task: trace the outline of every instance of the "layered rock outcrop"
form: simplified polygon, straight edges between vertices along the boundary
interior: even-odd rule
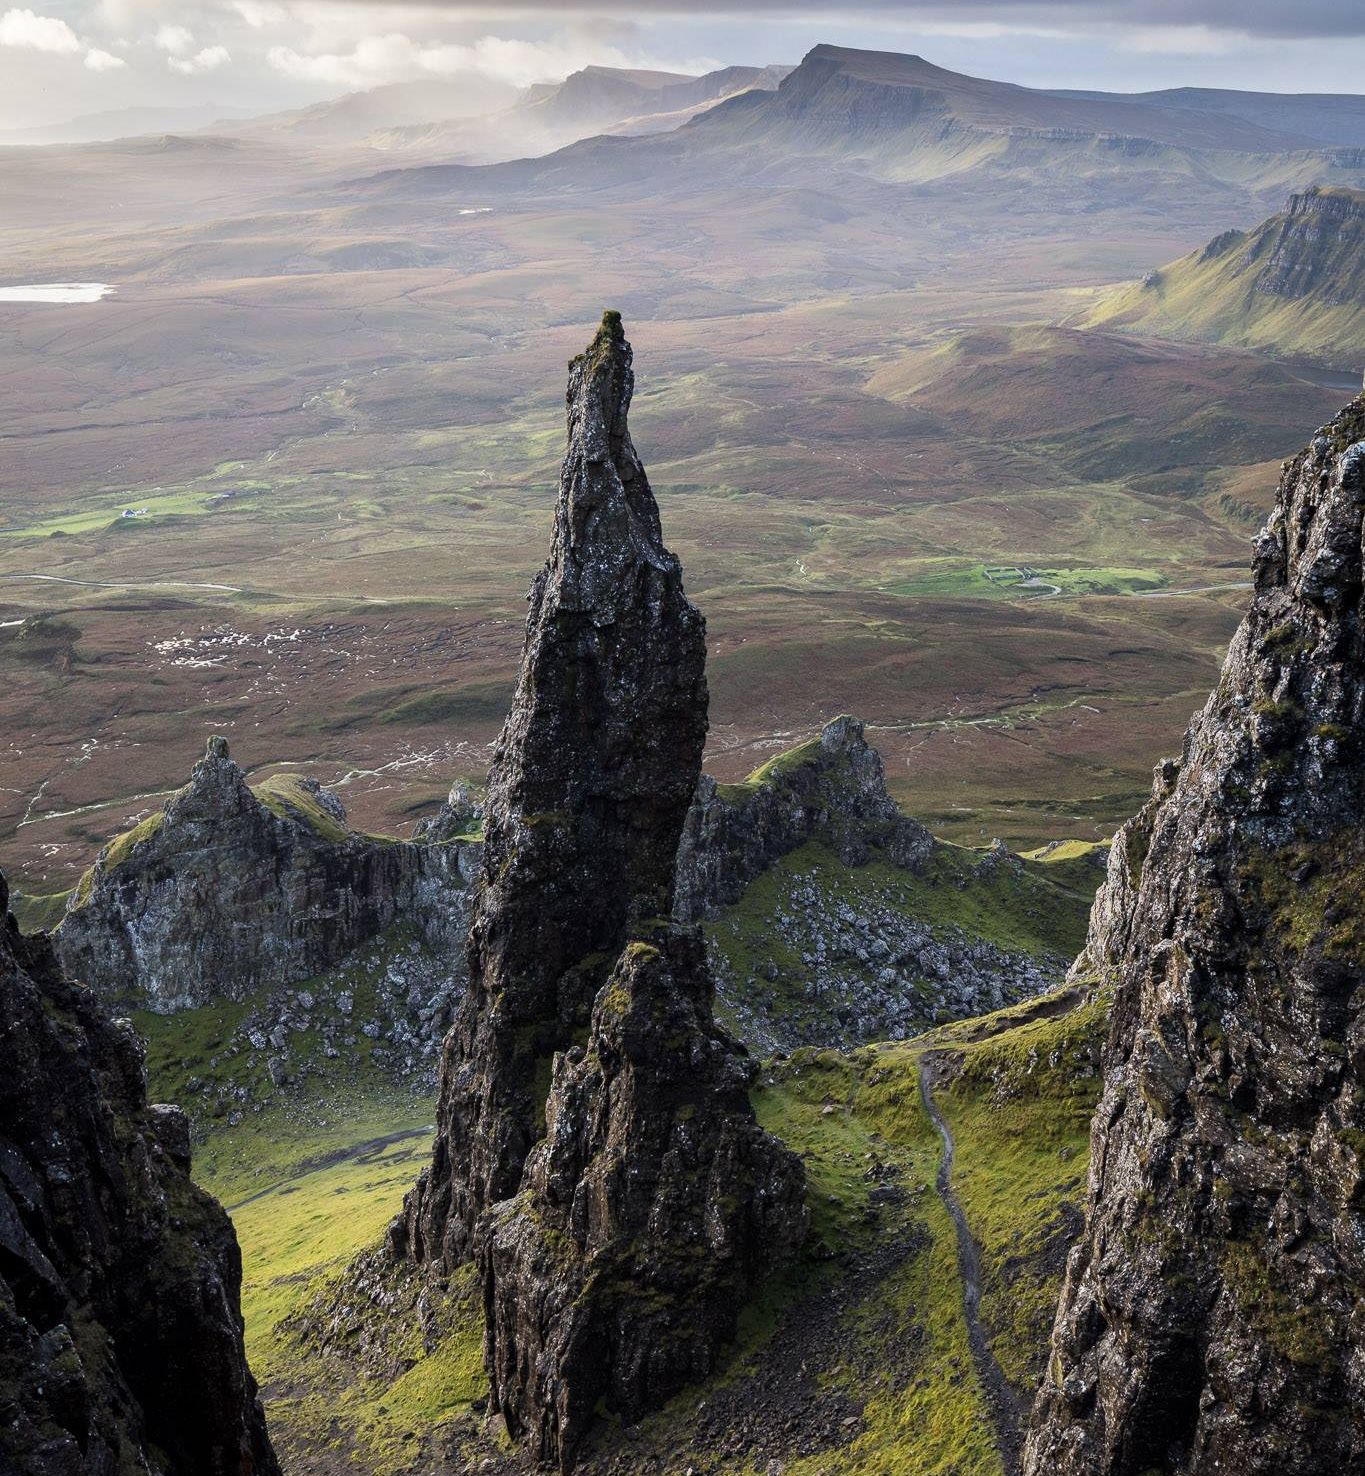
[[[1296,299],[1312,295],[1326,305],[1358,300],[1361,249],[1365,242],[1365,191],[1316,187],[1291,197],[1283,214],[1254,237],[1247,254],[1248,265],[1260,265],[1252,285],[1255,291],[1282,298]]]
[[[1274,513],[1256,544],[1252,606],[1232,642],[1217,690],[1189,729],[1181,761],[1160,767],[1150,805],[1119,835],[1078,974],[1115,989],[1104,1094],[1093,1125],[1088,1222],[1069,1264],[1047,1375],[1035,1403],[1024,1465],[1027,1476],[1213,1476],[1311,1476],[1365,1467],[1365,918],[1360,899],[1365,870],[1365,576],[1362,570],[1362,513],[1365,509],[1365,400],[1356,400],[1284,469]]]
[[[657,506],[626,426],[634,373],[618,315],[608,314],[591,346],[569,366],[568,435],[549,561],[534,583],[516,699],[495,751],[485,814],[485,853],[469,941],[470,986],[444,1051],[434,1157],[389,1233],[394,1252],[445,1270],[476,1254],[487,1308],[486,1358],[496,1403],[514,1434],[530,1434],[537,1455],[568,1469],[599,1398],[636,1412],[664,1398],[713,1361],[766,1257],[776,1260],[805,1232],[801,1165],[756,1125],[745,1092],[750,1070],[744,1053],[711,1020],[712,986],[698,932],[670,922],[677,843],[698,779],[707,723],[704,621],[685,596],[678,561],[663,545]],[[621,1300],[628,1285],[636,1296],[633,1313]]]
[[[241,1263],[232,1225],[219,1205],[189,1179],[190,1129],[180,1109],[147,1104],[141,1047],[127,1022],[112,1021],[91,995],[63,978],[46,937],[22,938],[7,911],[7,891],[0,877],[0,1147],[0,1470],[23,1476],[278,1476],[243,1345],[239,1298]]]
[[[298,982],[320,974],[400,921],[414,926],[427,943],[462,961],[469,884],[478,860],[478,844],[441,833],[420,843],[381,840],[349,831],[340,797],[310,781],[280,775],[253,791],[221,736],[213,736],[187,784],[159,812],[105,848],[76,891],[54,936],[58,955],[67,971],[106,997],[133,1000],[165,1013],[223,998],[239,1000],[264,987]]]
[[[932,853],[933,838],[921,824],[901,814],[887,790],[880,754],[866,742],[862,723],[843,715],[825,726],[818,738],[779,756],[741,785],[718,785],[709,775],[702,775],[686,820],[678,857],[675,914],[682,921],[695,921],[737,901],[751,881],[799,846],[817,839],[834,850],[846,864],[860,865],[877,854],[900,866],[920,867]]]

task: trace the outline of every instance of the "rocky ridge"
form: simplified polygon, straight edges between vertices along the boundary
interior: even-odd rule
[[[241,1261],[231,1223],[219,1205],[190,1182],[190,1125],[180,1108],[147,1104],[142,1048],[127,1022],[110,1020],[97,1000],[63,978],[47,938],[22,938],[7,911],[8,891],[0,877],[0,1010],[5,1022],[0,1047],[0,1469],[25,1476],[279,1476],[254,1382],[245,1361],[239,1305]]]
[[[1252,283],[1255,291],[1282,298],[1295,299],[1317,293],[1326,304],[1346,303],[1354,274],[1349,269],[1350,260],[1358,255],[1365,236],[1365,191],[1314,188],[1291,197],[1278,229],[1255,237],[1246,258],[1249,266],[1264,262]]]
[[[866,742],[862,723],[845,714],[825,726],[819,737],[780,755],[755,772],[744,785],[719,785],[710,776],[702,775],[686,819],[678,855],[675,914],[682,921],[698,921],[739,900],[746,886],[784,856],[814,839],[826,844],[847,865],[860,865],[877,855],[903,867],[921,867],[933,850],[933,838],[923,826],[900,813],[887,790],[880,754]]]
[[[1283,209],[1249,230],[1227,230],[1214,237],[1203,249],[1146,274],[1140,284],[1118,287],[1101,295],[1080,321],[1084,326],[1166,334],[1176,337],[1256,348],[1294,359],[1309,358],[1335,367],[1357,364],[1365,317],[1365,190],[1344,185],[1317,185],[1292,195]],[[1365,151],[1353,150],[1358,157],[1342,166],[1357,168],[1365,158]]]
[[[219,999],[243,1000],[264,988],[312,979],[402,921],[417,930],[428,947],[461,963],[469,883],[477,864],[478,845],[453,828],[468,811],[447,805],[436,819],[437,833],[414,842],[388,841],[351,832],[340,797],[309,780],[279,775],[253,790],[229,755],[225,738],[213,736],[187,784],[141,825],[107,845],[77,888],[53,937],[58,955],[67,971],[106,997],[135,1001],[159,1012],[172,1012]]]
[[[1255,548],[1252,606],[1232,642],[1218,687],[1189,729],[1181,759],[1159,767],[1150,804],[1119,836],[1076,974],[1115,988],[1103,1097],[1094,1120],[1087,1226],[1071,1258],[1053,1335],[1051,1362],[1033,1411],[1023,1467],[1029,1476],[1135,1476],[1154,1470],[1189,1476],[1236,1470],[1251,1476],[1303,1476],[1365,1464],[1365,1336],[1360,1289],[1365,1283],[1365,943],[1356,902],[1365,868],[1358,818],[1365,806],[1365,572],[1362,568],[1362,513],[1365,509],[1365,398],[1352,403],[1284,468],[1275,509]]]
[[[634,371],[618,315],[608,313],[588,350],[570,363],[567,440],[549,561],[533,583],[520,679],[489,777],[482,876],[469,937],[469,988],[443,1052],[434,1156],[389,1234],[394,1253],[448,1272],[473,1253],[485,1293],[486,1358],[495,1404],[513,1435],[529,1437],[538,1456],[568,1470],[599,1400],[634,1417],[712,1365],[760,1268],[804,1236],[803,1178],[799,1162],[756,1126],[745,1089],[753,1071],[743,1050],[713,1024],[711,982],[698,932],[670,921],[678,840],[698,781],[707,723],[704,621],[683,593],[680,564],[663,544],[657,506],[626,426]]]

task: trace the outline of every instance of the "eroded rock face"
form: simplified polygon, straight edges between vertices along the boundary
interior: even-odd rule
[[[255,1386],[244,1357],[239,1303],[240,1256],[230,1221],[219,1205],[190,1182],[190,1125],[179,1108],[147,1104],[141,1047],[128,1023],[112,1021],[89,993],[63,979],[46,937],[21,938],[7,911],[7,891],[0,877],[0,1098],[0,1470],[28,1476],[278,1476]]]
[[[1362,631],[1362,511],[1365,507],[1365,400],[1356,400],[1284,470],[1275,511],[1256,545],[1253,604],[1232,643],[1218,688],[1189,729],[1181,762],[1159,768],[1152,801],[1117,839],[1078,973],[1115,987],[1104,1096],[1094,1121],[1088,1223],[1070,1264],[1055,1328],[1051,1364],[1034,1409],[1024,1468],[1032,1476],[1138,1476],[1144,1472],[1304,1476],[1365,1466],[1365,918],[1360,901],[1365,868],[1365,635]]]
[[[901,814],[887,791],[881,757],[866,741],[862,722],[844,715],[826,725],[819,738],[782,756],[746,785],[720,785],[703,774],[688,815],[679,849],[675,912],[681,921],[695,921],[737,901],[749,883],[790,852],[815,839],[831,847],[847,865],[860,865],[878,854],[900,866],[915,867],[927,860],[934,841],[921,824]]]
[[[713,989],[700,936],[692,928],[664,927],[628,944],[595,1004],[589,1040],[559,1060],[546,1110],[546,1135],[529,1154],[522,1193],[492,1210],[480,1251],[494,1397],[511,1431],[526,1438],[539,1458],[568,1469],[599,1402],[629,1422],[714,1372],[719,1350],[734,1334],[737,1311],[764,1271],[785,1261],[805,1238],[804,1177],[799,1161],[754,1122],[747,1095],[755,1071],[747,1053],[713,1023]]]
[[[262,789],[265,800],[250,788],[222,737],[214,736],[186,786],[169,799],[162,812],[104,850],[78,889],[53,938],[66,971],[107,997],[137,1001],[163,1013],[193,1007],[218,998],[241,999],[263,987],[301,981],[323,972],[401,920],[417,925],[425,941],[459,959],[467,920],[467,894],[478,856],[478,844],[440,836],[427,843],[386,842],[358,835],[347,828],[345,809],[336,795],[306,780],[273,781]]]
[[[632,357],[616,319],[570,367],[567,439],[550,558],[532,585],[525,647],[513,708],[495,750],[485,805],[485,849],[469,939],[469,989],[443,1053],[437,1141],[430,1169],[408,1197],[405,1242],[414,1257],[452,1267],[467,1257],[479,1213],[518,1191],[526,1155],[540,1132],[552,1056],[585,1037],[593,1001],[635,923],[670,913],[677,838],[697,779],[707,723],[704,620],[684,596],[679,563],[662,542],[657,506],[628,433],[627,414],[633,387]]]
[[[626,428],[633,365],[617,314],[608,314],[588,351],[570,364],[568,434],[550,560],[534,583],[518,692],[495,754],[485,815],[485,863],[470,936],[470,988],[444,1050],[434,1157],[389,1233],[394,1251],[448,1270],[473,1251],[485,1293],[487,1362],[496,1403],[513,1433],[530,1436],[536,1456],[568,1470],[598,1402],[637,1415],[711,1368],[760,1269],[776,1264],[805,1233],[803,1177],[799,1162],[756,1126],[746,1092],[752,1069],[743,1050],[712,1021],[713,986],[697,930],[670,922],[677,843],[698,780],[707,722],[704,621],[684,596],[679,563],[663,546],[657,507]]]

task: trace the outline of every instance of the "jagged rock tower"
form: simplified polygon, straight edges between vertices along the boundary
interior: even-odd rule
[[[1094,1123],[1087,1227],[1072,1254],[1054,1332],[1051,1363],[1034,1408],[1024,1464],[1027,1476],[1222,1476],[1310,1476],[1365,1469],[1365,747],[1365,573],[1362,568],[1362,513],[1365,509],[1365,398],[1350,405],[1284,470],[1275,510],[1255,549],[1252,607],[1233,640],[1218,687],[1188,732],[1182,760],[1159,767],[1152,802],[1118,837],[1079,968],[1116,989],[1103,1096]]]
[[[704,620],[684,595],[679,563],[663,544],[657,507],[626,425],[633,384],[632,356],[617,314],[608,313],[588,350],[569,365],[568,433],[549,561],[533,583],[518,691],[493,759],[486,809],[484,867],[469,934],[470,988],[444,1049],[434,1155],[390,1233],[395,1252],[448,1269],[476,1253],[486,1289],[488,1364],[497,1403],[514,1434],[530,1433],[539,1457],[568,1467],[598,1399],[631,1417],[709,1369],[759,1268],[780,1259],[805,1232],[801,1165],[755,1125],[746,1093],[752,1069],[741,1048],[713,1024],[711,981],[696,932],[669,924],[678,841],[699,774],[707,723]]]
[[[244,1356],[239,1301],[241,1261],[232,1226],[220,1205],[190,1182],[190,1122],[178,1108],[147,1105],[142,1048],[128,1021],[111,1020],[90,993],[62,977],[46,936],[22,937],[7,910],[8,890],[0,876],[0,1320],[0,1470],[8,1476],[122,1476],[279,1476],[256,1389]]]
[[[351,832],[341,799],[312,780],[280,775],[259,793],[252,790],[221,735],[213,735],[186,785],[142,824],[105,847],[78,887],[53,941],[64,970],[107,998],[170,1013],[224,998],[242,1000],[261,988],[309,979],[336,966],[353,950],[370,942],[403,917],[417,917],[427,942],[457,954],[462,946],[466,878],[476,850],[441,833],[422,843],[389,842]]]

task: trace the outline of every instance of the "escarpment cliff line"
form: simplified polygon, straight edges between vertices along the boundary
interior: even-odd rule
[[[1252,606],[1232,642],[1218,687],[1188,730],[1182,758],[1159,767],[1151,803],[1118,837],[1077,972],[1115,990],[1103,1096],[1094,1121],[1087,1225],[1071,1258],[1053,1336],[1051,1362],[1033,1411],[1024,1464],[1026,1476],[1214,1476],[1313,1476],[1365,1466],[1365,912],[1360,905],[1365,862],[1365,596],[1361,528],[1365,504],[1365,397],[1351,404],[1284,468],[1274,512],[1255,546]]]
[[[0,1471],[17,1476],[279,1476],[256,1390],[244,1353],[239,1295],[242,1263],[231,1224],[221,1206],[190,1181],[190,1127],[180,1108],[147,1104],[142,1047],[127,1021],[113,1021],[90,993],[64,979],[46,937],[22,938],[7,910],[8,890],[0,876],[0,1280]]]
[[[766,1269],[782,1261],[805,1236],[804,1176],[799,1161],[756,1125],[747,1093],[755,1071],[744,1049],[713,1022],[713,982],[697,927],[671,921],[678,842],[697,785],[707,724],[704,621],[684,595],[679,562],[663,545],[657,506],[626,426],[634,368],[618,315],[608,312],[593,343],[569,365],[568,432],[549,561],[533,583],[520,680],[489,778],[483,868],[469,937],[469,989],[444,1049],[434,1155],[389,1234],[395,1253],[446,1270],[473,1254],[484,1290],[486,1360],[497,1410],[538,1458],[568,1471],[598,1410],[633,1419],[714,1368],[745,1297]]]

